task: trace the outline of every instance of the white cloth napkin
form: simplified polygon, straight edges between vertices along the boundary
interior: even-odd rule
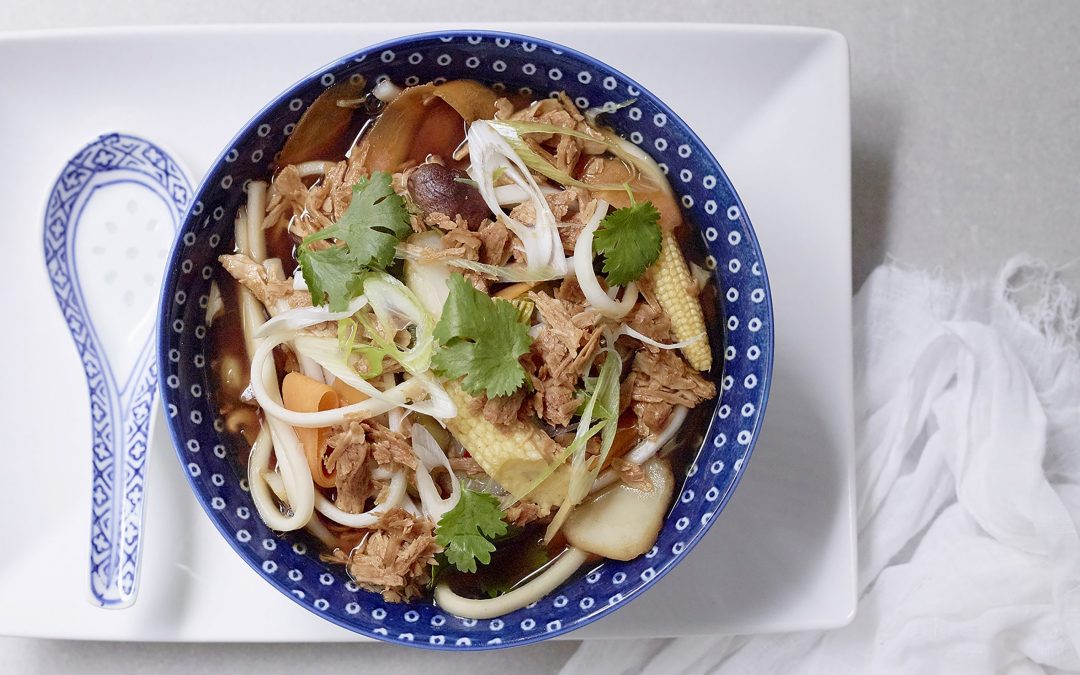
[[[585,642],[565,666],[563,675],[606,673],[1020,673],[1080,671],[1080,323],[1076,294],[1060,271],[1023,256],[1010,261],[996,279],[956,283],[889,263],[874,272],[855,298],[855,333],[859,608],[853,623],[843,629],[767,636]]]

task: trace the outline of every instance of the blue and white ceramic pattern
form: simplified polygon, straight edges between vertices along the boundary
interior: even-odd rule
[[[443,649],[474,650],[527,644],[574,630],[620,607],[652,585],[694,547],[723,508],[739,480],[761,427],[770,382],[773,357],[773,320],[770,293],[761,251],[739,198],[711,152],[674,112],[632,79],[589,56],[542,40],[504,32],[456,31],[407,37],[367,48],[331,64],[299,82],[257,114],[225,150],[202,183],[173,251],[162,298],[159,348],[163,396],[178,454],[198,500],[234,549],[269,583],[309,610],[338,625],[377,639]],[[217,255],[232,250],[231,234],[236,213],[245,201],[244,186],[252,179],[267,179],[272,161],[304,110],[325,88],[357,73],[374,82],[387,77],[404,86],[453,78],[479,79],[502,91],[520,91],[541,97],[565,89],[581,109],[633,99],[635,103],[607,116],[606,121],[657,159],[668,174],[689,222],[697,224],[708,253],[707,264],[718,276],[724,325],[711,326],[718,367],[722,367],[721,394],[706,429],[695,430],[703,437],[701,449],[677,497],[654,549],[632,562],[606,562],[581,572],[539,603],[486,622],[450,616],[431,603],[391,604],[351,583],[342,567],[323,563],[304,538],[274,534],[257,517],[237,455],[241,451],[229,444],[214,406],[204,312]]]
[[[90,562],[90,589],[92,601],[106,608],[128,607],[136,596],[148,440],[157,391],[157,365],[151,345],[155,305],[167,249],[192,197],[191,185],[174,160],[154,144],[134,136],[112,133],[101,137],[80,150],[63,169],[48,198],[44,226],[44,253],[51,284],[78,351],[88,384],[92,422],[93,479]]]

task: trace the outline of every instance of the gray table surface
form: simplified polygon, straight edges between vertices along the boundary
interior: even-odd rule
[[[856,288],[876,265],[890,257],[958,276],[992,273],[1013,254],[1026,251],[1056,265],[1080,259],[1080,2],[1070,0],[987,2],[968,0],[943,3],[926,0],[847,2],[841,0],[675,1],[602,0],[536,3],[423,1],[404,3],[256,0],[189,0],[156,4],[141,0],[101,0],[76,4],[59,0],[0,0],[0,31],[118,25],[262,22],[346,22],[400,21],[422,16],[427,21],[571,20],[582,21],[682,21],[808,25],[837,29],[849,39],[852,54],[854,231],[853,275]],[[451,656],[381,645],[175,645],[92,643],[0,638],[0,671],[21,673],[232,672],[289,673],[359,668],[366,672],[401,673],[434,670],[453,660],[473,673],[546,673],[556,671],[577,646],[574,642],[554,642],[513,651]]]

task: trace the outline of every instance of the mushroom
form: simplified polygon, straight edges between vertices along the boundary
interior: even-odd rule
[[[425,163],[413,170],[408,179],[408,189],[413,202],[420,207],[425,215],[438,212],[452,218],[459,215],[474,229],[480,225],[484,218],[489,216],[490,212],[478,190],[467,182],[469,177],[464,171],[452,169],[437,163]]]

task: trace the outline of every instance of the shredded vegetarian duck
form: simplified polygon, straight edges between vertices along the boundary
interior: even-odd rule
[[[362,587],[380,593],[388,602],[403,602],[419,596],[430,578],[431,568],[439,548],[433,535],[434,527],[429,519],[419,518],[401,508],[394,508],[382,514],[356,546],[348,553],[336,550],[332,559],[345,564],[351,577]]]

